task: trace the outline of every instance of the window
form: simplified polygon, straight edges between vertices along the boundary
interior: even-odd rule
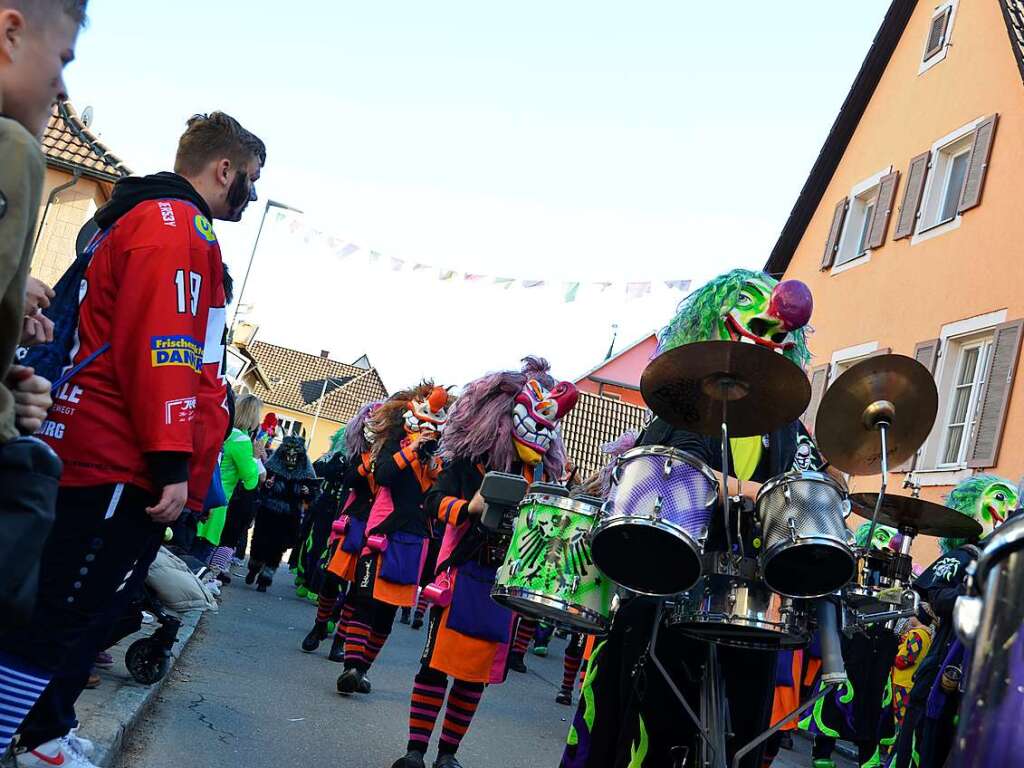
[[[922,74],[943,60],[947,56],[958,4],[958,0],[951,0],[938,4],[928,22],[918,74]]]
[[[948,395],[948,409],[943,434],[943,440],[938,467],[958,466],[964,463],[976,423],[979,394],[983,389],[992,342],[991,336],[977,341],[957,345],[956,374]]]
[[[949,168],[944,186],[939,223],[943,223],[951,220],[956,216],[957,210],[969,160],[969,150],[965,149],[952,157],[948,164]]]
[[[834,248],[834,257],[830,264],[823,263],[823,268],[830,266],[837,272],[846,265],[853,266],[867,260],[872,248],[880,246],[883,242],[898,173],[891,173],[891,166],[854,185],[843,208],[837,209],[834,215],[833,229],[825,249]]]
[[[306,433],[302,422],[285,417],[278,418],[279,433],[282,438],[291,435],[296,435],[304,438]]]
[[[959,205],[969,163],[974,134],[972,132],[936,149],[933,155],[931,175],[933,182],[930,189],[926,191],[922,212],[919,232],[951,222],[957,218]]]

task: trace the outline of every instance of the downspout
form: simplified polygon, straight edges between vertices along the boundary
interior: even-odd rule
[[[82,176],[81,170],[77,168],[73,172],[73,178],[68,182],[58,186],[53,189],[48,196],[34,242],[32,252],[34,256],[37,247],[51,207],[60,193],[76,185]]]

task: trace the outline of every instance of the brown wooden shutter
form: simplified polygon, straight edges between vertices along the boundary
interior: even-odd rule
[[[813,434],[816,420],[817,411],[827,386],[830,364],[825,364],[814,368],[810,371],[811,397],[802,419],[804,425],[809,433]]]
[[[959,214],[980,204],[985,179],[989,164],[994,136],[999,115],[993,114],[982,121],[975,130],[974,139],[958,207]]]
[[[838,202],[835,208],[820,268],[823,270],[829,269],[833,264],[848,206],[848,198],[844,197],[841,201]]]
[[[951,6],[947,6],[940,14],[932,19],[929,29],[929,33],[923,60],[927,61],[942,50],[945,42],[948,23],[952,10]]]
[[[891,214],[899,177],[899,172],[895,171],[881,178],[879,185],[879,190],[865,246],[869,249],[879,248],[884,244],[887,229]]]
[[[918,213],[922,200],[925,183],[930,165],[931,152],[929,150],[911,159],[908,169],[906,186],[895,229],[893,239],[897,240],[910,236],[914,231]]]
[[[996,326],[984,390],[981,394],[975,421],[975,430],[968,454],[968,466],[974,468],[993,467],[997,461],[1018,359],[1024,327],[1024,318]]]
[[[934,377],[936,368],[940,346],[940,339],[932,339],[916,344],[913,356],[915,360],[925,366]],[[915,467],[920,454],[920,448],[915,454],[901,465],[892,469],[891,472],[900,472],[904,473],[912,471]]]

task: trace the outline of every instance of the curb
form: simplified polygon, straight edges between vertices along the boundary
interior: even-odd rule
[[[144,686],[137,684],[125,685],[117,691],[108,706],[104,707],[102,715],[89,718],[86,729],[88,736],[96,745],[91,761],[101,768],[109,768],[119,756],[126,738],[136,726],[159,695],[166,684],[179,659],[205,615],[206,611],[189,611],[180,615],[182,622],[172,653],[172,663],[166,675],[153,686]]]

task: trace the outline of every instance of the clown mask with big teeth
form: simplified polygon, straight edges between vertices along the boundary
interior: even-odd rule
[[[432,433],[441,434],[448,417],[447,408],[449,397],[448,392],[442,387],[435,387],[427,398],[410,401],[407,410],[403,413],[406,432],[410,435]]]
[[[533,466],[539,464],[557,435],[558,421],[574,407],[578,398],[578,393],[574,385],[568,382],[559,382],[549,391],[535,379],[530,379],[516,397],[513,409],[513,439],[518,456],[526,465]]]

